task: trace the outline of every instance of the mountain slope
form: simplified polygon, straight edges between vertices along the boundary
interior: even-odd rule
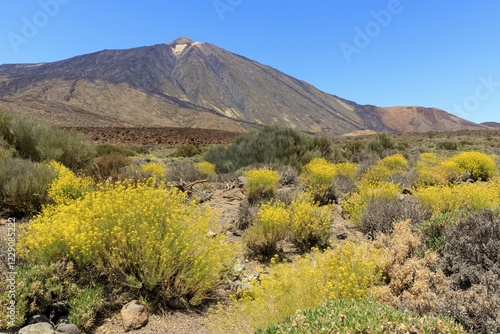
[[[125,50],[107,50],[51,63],[0,66],[0,109],[37,117],[55,125],[70,126],[158,126],[210,128],[240,131],[264,124],[277,124],[315,133],[340,134],[367,129],[379,131],[442,131],[463,128],[481,128],[481,126],[461,119],[439,110],[416,107],[408,108],[403,107],[381,108],[360,105],[323,92],[304,82],[291,77],[272,68],[206,43],[194,42],[187,38],[179,38],[171,43]]]

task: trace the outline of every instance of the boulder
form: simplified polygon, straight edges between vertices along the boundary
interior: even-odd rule
[[[56,327],[58,328],[56,328],[59,333],[72,334],[80,334],[80,330],[79,329],[76,325],[72,324],[65,323],[61,323],[61,324]]]
[[[53,328],[51,324],[47,322],[42,322],[30,325],[29,325],[20,329],[17,334],[57,334],[57,333]]]
[[[145,326],[148,322],[149,316],[147,308],[143,305],[140,304],[137,300],[133,300],[124,306],[121,311],[121,315],[124,328],[125,332],[139,329]]]

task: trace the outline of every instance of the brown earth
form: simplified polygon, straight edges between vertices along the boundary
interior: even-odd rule
[[[65,127],[64,129],[74,130],[82,133],[91,140],[97,143],[119,144],[130,145],[149,145],[176,146],[189,144],[196,145],[225,144],[231,143],[241,133],[211,129],[189,128],[164,127],[160,128],[152,128],[142,127],[138,128],[112,127]]]

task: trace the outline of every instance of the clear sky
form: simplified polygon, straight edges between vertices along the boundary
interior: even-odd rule
[[[169,42],[180,36],[187,36],[196,41],[208,42],[272,67],[309,83],[326,92],[360,103],[380,106],[415,105],[440,108],[475,122],[500,121],[500,0],[471,1],[459,0],[378,0],[368,1],[334,0],[301,1],[297,0],[168,0],[119,1],[73,0],[1,0],[0,5],[0,64],[49,62],[106,49],[121,49]]]

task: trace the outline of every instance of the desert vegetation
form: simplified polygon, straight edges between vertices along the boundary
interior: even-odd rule
[[[133,298],[139,300],[154,312],[169,309],[194,309],[203,314],[213,333],[494,333],[500,331],[500,178],[499,174],[500,132],[469,132],[322,138],[272,126],[242,135],[229,145],[208,147],[172,147],[159,152],[143,147],[92,144],[82,136],[5,114],[0,115],[0,205],[2,216],[20,218],[16,241],[17,264],[15,320],[0,312],[0,328],[20,328],[32,314],[47,314],[57,305],[66,309],[71,322],[92,333],[97,320],[107,317]],[[232,191],[240,209],[229,223],[217,215],[226,214],[210,196],[221,192],[226,199]],[[9,302],[7,280],[2,276],[0,306],[5,309]],[[7,262],[2,248],[2,266]]]

